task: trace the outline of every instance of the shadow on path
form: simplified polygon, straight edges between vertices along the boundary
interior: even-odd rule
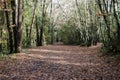
[[[89,48],[77,46],[73,46],[57,45],[50,45],[48,46],[40,47],[29,49],[27,53],[22,53],[13,55],[8,59],[6,59],[2,61],[0,61],[0,80],[120,80],[120,64],[118,63],[110,62],[113,60],[107,60],[106,58],[100,57],[100,51],[99,53],[100,45],[89,47]]]

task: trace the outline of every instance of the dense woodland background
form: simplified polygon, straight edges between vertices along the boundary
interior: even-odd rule
[[[16,53],[21,52],[22,48],[26,48],[30,47],[47,45],[49,44],[53,44],[57,42],[62,42],[65,44],[73,45],[88,46],[95,45],[98,43],[102,43],[102,50],[106,52],[110,52],[115,54],[120,52],[120,1],[118,0],[82,0],[64,1],[67,5],[68,8],[62,7],[66,4],[60,4],[62,3],[58,0],[8,0],[0,0],[0,52],[11,53],[15,52]]]

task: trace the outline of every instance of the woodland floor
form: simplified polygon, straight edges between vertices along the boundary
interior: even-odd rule
[[[99,51],[100,47],[99,43],[97,46],[92,46],[88,48],[86,47],[75,46],[59,45],[50,45],[42,47],[30,48],[32,49],[25,50],[25,53],[21,53],[12,55],[8,57],[6,57],[1,60],[0,61],[0,80],[120,80],[120,61],[113,58],[114,57],[106,56],[101,56],[101,54]]]

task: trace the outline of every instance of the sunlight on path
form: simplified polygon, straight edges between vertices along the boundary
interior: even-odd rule
[[[0,80],[119,80],[120,78],[119,64],[114,63],[110,62],[112,61],[104,60],[108,58],[104,58],[100,57],[100,54],[99,49],[101,45],[99,43],[97,46],[87,47],[74,46],[56,45],[51,45],[42,47],[38,47],[27,50],[27,53],[23,53],[17,54],[12,55],[10,59],[6,60],[5,59],[4,67],[0,66],[0,69],[4,69],[2,70],[4,71],[0,72]],[[6,64],[7,66],[7,67],[5,66]],[[119,67],[116,67],[117,66]]]

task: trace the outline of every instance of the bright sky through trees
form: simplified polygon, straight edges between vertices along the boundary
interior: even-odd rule
[[[73,12],[74,12],[75,8],[75,1],[73,0],[53,0],[53,8],[52,17],[54,17],[55,22],[57,20],[58,25],[59,23],[64,21],[65,20],[69,19]],[[50,12],[50,7],[49,10]]]

